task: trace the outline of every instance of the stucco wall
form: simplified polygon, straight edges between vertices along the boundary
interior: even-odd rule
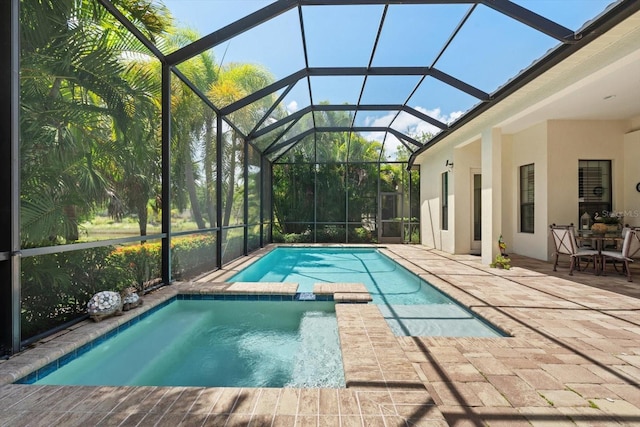
[[[612,195],[613,209],[617,211],[622,209],[624,205],[623,138],[625,128],[629,124],[624,121],[549,121],[548,126],[548,163],[549,177],[548,198],[549,202],[548,221],[552,223],[566,224],[571,223],[578,224],[578,160],[612,160]]]
[[[473,171],[480,172],[481,162],[480,156],[481,152],[480,140],[470,143],[462,144],[457,147],[443,145],[436,150],[429,150],[429,155],[421,164],[421,243],[427,247],[439,249],[452,253],[469,253],[471,244],[472,207],[471,180]],[[441,174],[449,170],[449,230],[441,230]],[[445,165],[447,160],[453,161],[454,167],[448,169]]]
[[[441,174],[448,170],[445,164],[447,160],[453,161],[453,150],[449,147],[442,146],[429,150],[429,155],[421,164],[420,174],[421,208],[421,243],[430,248],[440,249],[449,252],[454,252],[454,223],[451,214],[454,208],[453,185],[453,174],[449,174],[449,231],[441,231]]]
[[[503,222],[505,229],[509,231],[503,235],[507,244],[511,246],[510,251],[523,255],[546,260],[548,241],[548,228],[549,222],[547,217],[548,205],[548,193],[547,122],[533,126],[506,139],[510,148],[505,159],[505,165],[509,165],[505,173],[504,200],[505,213]],[[520,166],[534,164],[535,205],[534,218],[534,233],[520,233],[519,208],[520,201],[519,174]]]
[[[502,136],[502,232],[509,252],[548,260],[553,250],[548,231],[549,224],[578,224],[578,160],[611,160],[613,175],[613,210],[629,212],[624,221],[640,227],[640,192],[636,192],[635,185],[640,182],[640,170],[635,163],[640,156],[640,131],[629,131],[632,121],[585,121],[556,120],[538,124],[517,133]],[[472,233],[472,208],[471,179],[473,171],[481,171],[481,140],[477,139],[454,147],[450,144],[432,149],[421,163],[421,222],[422,244],[453,253],[469,253]],[[535,163],[535,233],[519,233],[519,166]],[[440,207],[441,175],[446,169],[446,160],[453,160],[454,167],[449,175],[449,231],[440,230]]]
[[[472,236],[472,173],[481,173],[481,150],[480,139],[473,142],[459,147],[454,150],[455,155],[454,182],[453,188],[455,193],[455,205],[453,214],[453,218],[455,226],[455,253],[461,253],[465,254],[470,252]]]
[[[640,165],[637,163],[640,158],[640,130],[627,133],[623,136],[624,158],[623,162],[624,166],[624,184],[623,192],[624,196],[623,209],[625,217],[625,222],[633,226],[640,227],[640,192],[636,191],[636,187],[640,182]]]

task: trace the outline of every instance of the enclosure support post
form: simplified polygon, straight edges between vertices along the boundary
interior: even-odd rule
[[[345,183],[344,187],[345,195],[345,216],[344,221],[345,227],[345,242],[349,244],[349,194],[350,196],[349,189],[349,160],[348,157],[344,166],[343,173],[344,178],[343,181]]]
[[[275,219],[274,210],[274,201],[273,178],[273,163],[269,162],[269,173],[270,177],[269,181],[270,201],[269,199],[270,207],[270,214],[269,218],[270,236],[269,243],[273,243],[273,239],[274,217]]]
[[[260,248],[264,247],[264,193],[265,171],[265,160],[264,156],[260,153],[260,176],[259,199],[259,217],[260,225],[259,229],[260,235]]]
[[[248,228],[249,226],[248,221],[249,217],[248,212],[248,193],[249,189],[248,180],[249,149],[249,144],[245,139],[243,145],[244,157],[243,171],[244,189],[244,194],[243,199],[244,207],[243,211],[244,233],[243,232],[244,237],[243,254],[246,256],[248,253]]]
[[[219,270],[222,266],[222,244],[223,232],[222,228],[223,224],[222,219],[222,202],[223,198],[222,191],[222,183],[223,175],[222,171],[223,157],[223,146],[222,123],[222,117],[218,114],[216,117],[216,195],[216,219],[217,227],[216,250],[216,266]]]
[[[0,356],[20,352],[21,340],[20,309],[20,270],[21,266],[19,222],[19,99],[19,29],[19,0],[0,2],[0,63],[5,64],[0,70],[0,111],[6,112],[0,118],[0,154],[1,163],[0,170],[0,196],[4,202],[0,206],[0,280]]]
[[[314,134],[314,196],[314,204],[313,202],[314,210],[313,231],[314,239],[314,243],[317,243],[317,196],[318,188],[317,184],[318,178],[318,164],[317,151],[318,153],[317,146],[317,134]]]
[[[162,261],[161,259],[162,279],[163,283],[168,284],[172,282],[171,271],[171,209],[170,190],[171,186],[170,179],[171,151],[170,153],[171,127],[171,67],[166,64],[162,64],[161,109],[161,144],[162,160],[161,164],[162,186],[161,194],[162,222],[162,232],[164,236],[162,239]]]

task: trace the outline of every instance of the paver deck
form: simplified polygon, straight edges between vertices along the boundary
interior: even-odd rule
[[[347,388],[338,389],[213,388],[185,387],[69,387],[6,384],[86,341],[127,320],[126,315],[97,323],[85,322],[40,342],[37,346],[0,363],[0,406],[0,425],[51,425],[76,426],[98,425],[327,426],[601,426],[640,425],[640,271],[633,283],[618,275],[596,276],[582,271],[569,276],[566,264],[553,273],[551,263],[514,256],[512,270],[497,270],[481,265],[478,256],[456,256],[411,245],[385,245],[383,252],[513,336],[501,338],[397,337],[391,331],[374,304],[338,304],[336,308]],[[261,250],[197,281],[169,286],[145,296],[144,310],[180,292],[203,292],[205,288],[223,291],[229,286],[223,280],[267,251]]]

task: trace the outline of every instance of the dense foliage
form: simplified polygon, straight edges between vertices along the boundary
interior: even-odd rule
[[[395,162],[386,162],[386,151],[380,142],[367,139],[356,133],[318,133],[301,141],[274,164],[273,171],[274,241],[292,243],[320,242],[325,243],[369,243],[377,241],[379,211],[379,193],[403,193],[404,205],[398,208],[397,218],[417,223],[419,177],[418,173],[409,174],[405,169],[407,163]],[[329,127],[351,122],[353,116],[345,112],[334,112],[321,115],[316,120],[325,120],[319,125]],[[401,146],[398,155],[400,161],[408,159],[408,151]],[[418,231],[416,227],[405,232],[405,240],[414,239],[410,236]],[[413,189],[410,197],[409,188]]]

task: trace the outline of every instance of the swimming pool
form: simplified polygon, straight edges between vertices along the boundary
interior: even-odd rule
[[[326,282],[333,283],[354,282],[363,283],[380,309],[394,333],[399,336],[475,336],[495,337],[507,335],[497,328],[459,304],[442,292],[389,258],[374,248],[278,247],[230,278],[228,282],[290,282],[299,284],[298,292],[312,292],[314,283]]]
[[[240,387],[345,387],[334,302],[303,301],[189,300],[177,299],[117,334],[95,345],[91,349],[66,362],[62,361],[36,374],[36,378],[26,379],[25,383],[60,385],[100,385]]]

